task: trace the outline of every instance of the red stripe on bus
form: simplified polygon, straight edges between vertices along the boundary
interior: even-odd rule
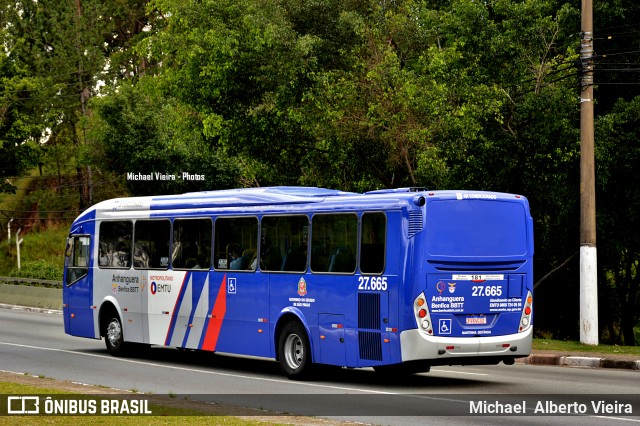
[[[209,320],[205,337],[202,346],[202,350],[215,351],[223,320],[226,312],[226,274],[225,274],[219,289],[214,306],[211,312],[211,316]]]

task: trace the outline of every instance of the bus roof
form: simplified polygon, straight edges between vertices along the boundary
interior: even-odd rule
[[[351,203],[350,206],[381,203],[380,207],[414,202],[418,206],[423,205],[427,199],[462,199],[509,200],[527,203],[526,198],[518,195],[494,192],[449,190],[441,191],[429,191],[424,188],[402,188],[378,190],[364,193],[358,193],[314,187],[276,186],[278,187],[261,187],[195,192],[173,195],[117,198],[104,201],[92,206],[77,218],[81,219],[91,212],[161,211],[232,208],[271,206],[278,210],[287,205],[316,204],[320,203],[329,204]]]

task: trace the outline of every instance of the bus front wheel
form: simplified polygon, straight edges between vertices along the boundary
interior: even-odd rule
[[[105,339],[105,343],[108,351],[113,355],[117,356],[123,354],[125,349],[125,343],[123,338],[123,334],[122,327],[120,320],[117,314],[115,315],[111,315],[106,323],[104,333]]]
[[[278,352],[279,362],[284,373],[291,379],[301,379],[307,376],[311,367],[311,354],[310,345],[304,327],[298,322],[289,322],[283,329],[279,337]]]

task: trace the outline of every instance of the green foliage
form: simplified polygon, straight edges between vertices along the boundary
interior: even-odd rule
[[[640,166],[640,128],[638,122],[640,115],[640,96],[629,102],[618,100],[611,113],[599,118],[596,123],[597,135],[596,165],[598,214],[597,218],[599,259],[603,264],[601,268],[605,273],[601,280],[613,291],[603,292],[602,298],[611,306],[610,316],[620,320],[608,322],[608,330],[614,342],[623,342],[629,345],[636,344],[634,328],[640,321],[640,273],[638,269],[640,258],[640,241],[635,237],[640,231],[640,196],[636,189],[640,183],[637,171]]]
[[[93,106],[96,112],[90,134],[95,148],[92,154],[94,162],[124,178],[130,173],[153,174],[153,181],[126,180],[126,185],[132,195],[152,195],[164,193],[173,193],[231,187],[235,185],[238,166],[219,149],[204,140],[202,126],[197,114],[187,106],[175,103],[170,99],[158,99],[144,93],[145,84],[133,86],[124,84],[116,95],[95,99]],[[183,179],[183,173],[203,176],[204,180],[193,180]],[[176,177],[176,180],[157,180],[155,173]]]
[[[520,193],[528,196],[535,221],[536,275],[540,277],[572,257],[578,246],[579,150],[579,4],[554,0],[431,0],[366,1],[362,0],[163,0],[58,2],[4,1],[0,9],[1,33],[7,54],[0,57],[0,177],[20,173],[40,160],[50,170],[75,173],[80,188],[86,188],[91,169],[122,186],[131,194],[157,194],[239,186],[301,184],[360,191],[385,187],[469,188]],[[639,207],[635,193],[639,111],[637,86],[606,86],[596,89],[598,104],[597,138],[598,216],[603,318],[610,338],[631,342],[640,302],[637,269],[640,253],[635,239]],[[537,323],[563,337],[576,335],[577,304],[565,303],[578,298],[577,265],[573,260],[536,290]],[[595,3],[598,24],[615,31],[612,38],[598,37],[596,48],[605,52],[633,52],[614,56],[624,63],[637,63],[638,38],[626,34],[627,26],[640,18],[640,5],[630,0]],[[126,181],[126,173],[204,174],[206,181]],[[33,204],[64,208],[63,202],[36,190],[26,200]],[[598,65],[606,82],[627,82],[621,73],[611,75]],[[36,145],[46,128],[50,133],[46,147]],[[97,82],[104,85],[98,98]]]
[[[0,242],[0,275],[11,276],[15,273],[21,274],[15,276],[44,279],[62,280],[62,274],[64,262],[64,253],[68,229],[66,225],[50,226],[47,230],[22,234],[23,241],[21,248],[21,272],[17,271],[16,249],[14,237],[16,232],[13,228],[11,245],[7,242],[6,238]]]
[[[59,264],[52,264],[45,260],[38,260],[34,261],[21,262],[21,269],[14,268],[9,272],[9,276],[14,277],[19,277],[39,279],[54,280],[62,281],[63,272],[63,265]]]

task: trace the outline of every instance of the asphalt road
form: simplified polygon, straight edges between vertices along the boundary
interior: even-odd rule
[[[154,347],[125,358],[114,358],[107,353],[103,341],[78,338],[64,335],[61,315],[4,309],[0,309],[0,370],[41,375],[51,378],[144,393],[167,394],[248,407],[264,408],[280,412],[307,414],[339,420],[351,420],[364,423],[401,425],[432,424],[524,424],[540,424],[611,425],[640,424],[640,371],[557,367],[525,365],[478,367],[438,367],[427,373],[396,380],[383,380],[371,370],[322,369],[313,380],[302,382],[292,381],[283,376],[276,361]],[[471,416],[471,399],[476,406],[516,410],[525,403],[528,416]],[[562,406],[578,408],[583,402],[589,409],[589,414],[572,416],[550,416],[540,414]],[[610,406],[613,412],[604,416],[591,414],[593,405],[605,400],[619,400],[620,405]],[[622,412],[629,397],[634,401],[632,418]],[[536,412],[539,402],[543,404],[542,410]]]

